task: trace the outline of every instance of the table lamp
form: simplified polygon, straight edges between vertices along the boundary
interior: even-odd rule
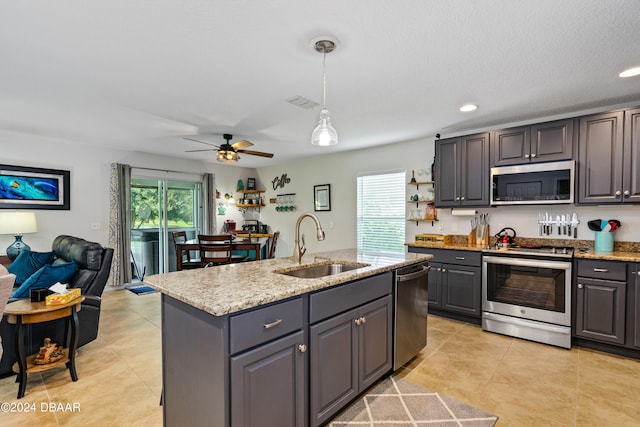
[[[22,241],[22,235],[28,233],[33,233],[38,232],[35,213],[31,212],[9,211],[0,211],[0,234],[11,234],[15,236],[15,241],[6,249],[6,253],[9,259],[12,261],[17,257],[22,250],[30,250],[30,247]]]

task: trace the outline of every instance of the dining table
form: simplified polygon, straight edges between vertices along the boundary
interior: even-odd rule
[[[258,260],[262,259],[262,251],[267,248],[271,238],[273,237],[273,234],[265,233],[250,233],[232,233],[233,238],[232,243],[232,251],[246,251],[249,253],[254,250],[255,256],[252,260]],[[200,251],[200,245],[197,239],[191,239],[184,242],[178,243],[175,244],[177,254],[185,250],[190,251]],[[182,271],[182,256],[176,256],[176,271]],[[268,257],[268,250],[266,250],[264,259]]]

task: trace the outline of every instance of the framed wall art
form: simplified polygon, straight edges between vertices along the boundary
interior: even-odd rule
[[[330,184],[325,184],[321,185],[314,185],[314,211],[330,211],[331,209]]]
[[[65,170],[48,169],[6,165],[0,165],[0,209],[33,209],[70,210],[70,172]]]

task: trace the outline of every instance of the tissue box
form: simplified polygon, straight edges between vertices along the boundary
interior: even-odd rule
[[[45,303],[47,305],[58,305],[65,304],[81,296],[81,288],[73,288],[68,290],[65,294],[59,294],[55,293],[47,296]]]

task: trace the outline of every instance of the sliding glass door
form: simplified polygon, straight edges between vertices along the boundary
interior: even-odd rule
[[[177,270],[172,235],[173,231],[186,231],[188,239],[195,239],[200,231],[202,219],[201,186],[201,182],[194,182],[142,177],[131,177],[131,264],[133,281],[138,281],[149,275]]]

